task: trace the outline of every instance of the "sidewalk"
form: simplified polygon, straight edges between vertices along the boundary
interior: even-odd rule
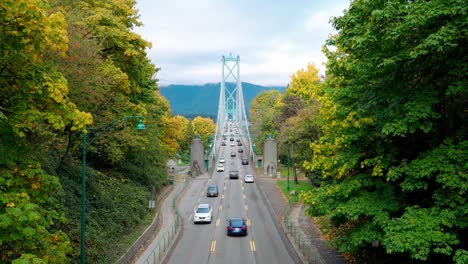
[[[174,181],[173,190],[161,203],[159,207],[159,215],[158,232],[149,245],[145,248],[141,248],[136,258],[132,263],[159,263],[163,260],[165,255],[180,231],[180,228],[177,210],[173,210],[177,200],[190,182],[190,178],[182,171],[175,174]]]
[[[287,234],[289,239],[292,243],[304,263],[333,263],[342,264],[346,263],[344,258],[334,249],[327,246],[326,242],[311,217],[305,215],[306,208],[299,202],[287,210],[289,215],[285,216],[286,209],[288,208],[288,203],[286,198],[276,184],[276,178],[265,176],[257,176],[257,182],[265,194],[278,220]],[[299,237],[302,239],[294,239]]]

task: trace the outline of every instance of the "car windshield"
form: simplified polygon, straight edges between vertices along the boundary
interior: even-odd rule
[[[213,192],[217,191],[216,190],[216,187],[214,186],[210,186],[209,188],[208,186],[208,191]]]
[[[242,227],[244,225],[243,220],[244,219],[231,219],[231,226],[234,227]]]
[[[209,208],[205,207],[201,208],[199,208],[197,209],[197,213],[208,213],[209,212]]]

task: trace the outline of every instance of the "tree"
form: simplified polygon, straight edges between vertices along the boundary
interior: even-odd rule
[[[0,98],[0,169],[0,226],[2,231],[0,235],[0,257],[2,262],[65,263],[71,250],[69,237],[61,230],[67,221],[62,211],[59,194],[61,189],[58,179],[45,172],[40,163],[37,141],[56,136],[65,130],[82,132],[86,126],[93,122],[90,114],[79,110],[75,104],[68,98],[68,88],[66,78],[46,59],[49,54],[62,54],[66,53],[68,40],[65,20],[62,12],[53,12],[45,1],[2,1],[0,9],[0,85],[1,89]]]
[[[180,149],[182,144],[185,144],[186,136],[189,120],[182,116],[177,115],[172,117],[164,116],[162,121],[166,126],[165,133],[162,139],[163,145],[169,148],[169,156],[173,157],[178,153]]]
[[[208,150],[209,144],[212,142],[209,142],[211,138],[215,132],[216,126],[213,120],[209,118],[205,118],[198,116],[192,120],[193,133],[200,136],[200,138],[204,144],[206,150]]]
[[[312,64],[308,64],[306,69],[301,69],[291,76],[291,81],[287,88],[287,92],[295,95],[299,96],[308,102],[310,102],[318,99],[321,93],[320,84],[319,70]]]
[[[313,215],[328,215],[338,229],[337,244],[342,252],[356,252],[366,248],[377,239],[388,253],[419,260],[432,260],[436,262],[462,262],[466,255],[467,202],[466,195],[467,134],[463,102],[466,98],[468,52],[465,47],[468,36],[467,5],[462,1],[353,1],[343,16],[332,20],[339,33],[328,40],[327,45],[334,46],[335,50],[324,48],[328,59],[326,79],[322,95],[320,99],[323,135],[312,146],[314,156],[307,169],[319,171],[330,180],[323,186],[312,191],[304,197]]]
[[[251,108],[249,109],[252,125],[252,134],[254,137],[254,141],[258,151],[263,152],[263,142],[267,139],[269,135],[276,137],[278,133],[279,129],[279,125],[277,121],[280,114],[281,100],[281,94],[278,90],[262,91],[252,100],[251,104]]]
[[[279,128],[280,132],[278,137],[283,158],[290,155],[294,174],[294,179],[297,184],[298,181],[296,170],[296,163],[302,165],[312,158],[312,153],[310,149],[310,143],[318,138],[320,129],[318,121],[319,111],[318,113],[319,106],[317,102],[321,87],[318,75],[318,69],[314,66],[309,64],[306,70],[302,69],[298,70],[296,74],[291,77],[291,81],[281,99],[280,115],[279,113],[276,123],[281,124]]]

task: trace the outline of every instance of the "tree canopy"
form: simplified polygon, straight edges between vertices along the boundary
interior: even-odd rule
[[[115,257],[123,251],[112,246],[109,242],[120,238],[141,222],[148,213],[145,203],[153,185],[158,190],[166,183],[165,165],[167,158],[173,155],[177,146],[172,139],[182,140],[180,135],[171,134],[172,138],[165,136],[173,131],[178,119],[171,117],[169,103],[160,95],[154,75],[159,71],[147,58],[146,49],[152,45],[132,30],[140,24],[134,0],[113,1],[7,0],[0,4],[0,141],[0,236],[0,262],[69,263],[78,261],[80,206],[79,208],[82,152],[82,136],[92,128],[106,127],[110,129],[96,130],[98,135],[88,147],[88,212],[87,260],[98,263]],[[143,133],[138,133],[131,122],[115,122],[129,116],[141,116],[147,128]],[[126,197],[126,203],[117,202],[123,197],[110,193],[109,189],[133,193]],[[111,217],[116,221],[110,226],[107,217]]]
[[[370,247],[373,241],[379,241],[387,253],[418,260],[451,261],[463,263],[467,255],[464,245],[466,241],[467,211],[466,193],[468,186],[466,124],[464,106],[466,100],[467,68],[468,7],[464,1],[353,1],[344,15],[332,21],[339,33],[328,40],[325,50],[328,59],[325,83],[319,97],[322,135],[312,146],[313,157],[307,167],[311,171],[320,172],[323,178],[331,179],[304,196],[312,215],[328,215],[338,229],[338,237],[335,242],[342,252],[355,252]]]

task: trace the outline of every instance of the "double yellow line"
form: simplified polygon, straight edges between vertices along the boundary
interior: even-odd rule
[[[255,252],[256,251],[255,242],[252,240],[250,240],[250,247],[252,252]]]
[[[211,242],[210,251],[211,253],[215,252],[216,246],[216,240],[214,240]],[[250,247],[252,252],[256,252],[256,248],[254,240],[250,240]]]
[[[213,240],[211,244],[210,251],[210,252],[214,252],[216,247],[216,240]]]

